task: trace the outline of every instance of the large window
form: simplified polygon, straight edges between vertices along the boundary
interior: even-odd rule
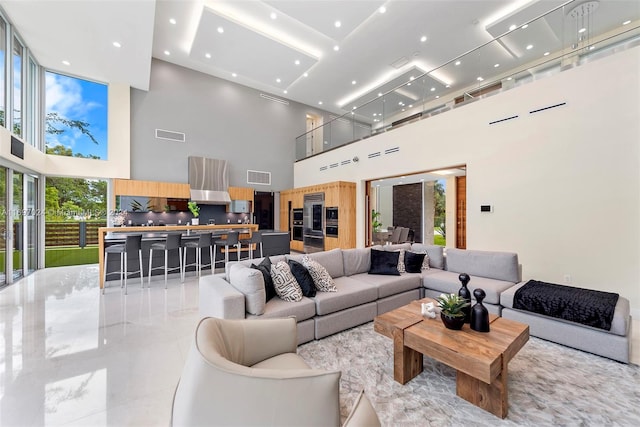
[[[13,68],[12,72],[13,90],[13,127],[12,132],[18,136],[23,136],[22,129],[23,129],[22,122],[22,91],[23,85],[22,70],[24,47],[16,37],[13,38]]]
[[[46,79],[46,133],[45,137],[46,151],[49,154],[101,159],[107,159],[107,85],[47,71],[45,75]]]
[[[5,100],[5,75],[6,53],[6,24],[4,20],[0,16],[0,126],[5,126],[6,121],[5,120],[6,115]]]

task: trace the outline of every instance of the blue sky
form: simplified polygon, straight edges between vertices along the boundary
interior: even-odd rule
[[[77,130],[67,128],[61,135],[46,135],[47,146],[54,146],[60,144],[72,149],[74,154],[79,153],[86,155],[95,155],[107,160],[107,85],[58,74],[51,72],[46,72],[46,112],[57,112],[59,116],[72,120],[79,120],[89,123],[88,129],[97,141],[97,145],[89,138]],[[57,123],[55,127],[62,128]]]

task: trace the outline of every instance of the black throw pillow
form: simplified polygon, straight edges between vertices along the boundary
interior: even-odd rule
[[[422,267],[423,262],[426,255],[425,253],[417,253],[409,251],[405,251],[404,257],[405,269],[407,273],[421,273]]]
[[[250,267],[258,270],[263,274],[265,286],[266,297],[266,301],[268,301],[277,295],[275,289],[272,278],[271,273],[271,262],[269,257],[265,257],[262,262],[258,265],[251,264]]]
[[[312,277],[306,267],[300,263],[294,260],[289,259],[288,262],[291,271],[294,277],[300,286],[302,290],[303,296],[310,297],[314,297],[316,294],[316,288]]]
[[[369,274],[390,275],[400,275],[398,268],[398,264],[400,252],[384,251],[371,249],[371,266],[368,272]]]

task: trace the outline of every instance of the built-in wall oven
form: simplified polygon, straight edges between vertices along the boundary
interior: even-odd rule
[[[291,239],[298,241],[303,241],[303,230],[304,226],[303,219],[303,209],[299,208],[294,208],[296,209],[292,209],[292,222],[291,226],[292,234]]]
[[[324,250],[324,193],[304,194],[303,229],[304,252],[307,253],[322,251]]]
[[[325,210],[325,237],[338,237],[338,207],[326,207]]]

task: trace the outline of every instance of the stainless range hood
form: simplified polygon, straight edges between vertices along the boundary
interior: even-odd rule
[[[226,160],[213,159],[201,157],[188,156],[189,163],[188,168],[191,200],[201,204],[212,204],[225,205],[230,203],[231,201],[228,191],[228,164]]]

